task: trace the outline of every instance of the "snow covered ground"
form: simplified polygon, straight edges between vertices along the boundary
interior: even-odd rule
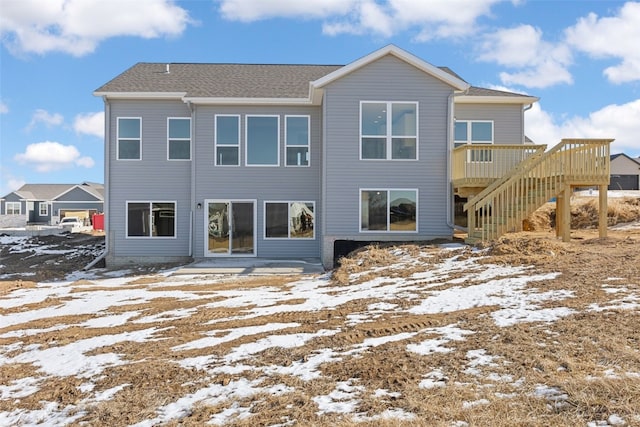
[[[460,313],[480,313],[478,318],[499,329],[527,323],[549,324],[578,313],[606,311],[637,313],[640,308],[639,279],[609,277],[600,284],[609,300],[577,308],[575,290],[549,286],[564,275],[561,271],[542,272],[533,267],[488,263],[485,254],[460,244],[425,248],[418,254],[399,249],[392,251],[393,263],[352,274],[348,285],[335,285],[329,274],[300,277],[281,285],[268,278],[237,279],[236,286],[228,276],[200,275],[173,275],[173,270],[151,275],[133,275],[126,271],[109,273],[79,272],[60,282],[43,282],[29,288],[13,288],[0,295],[0,373],[14,373],[0,385],[0,425],[30,425],[59,426],[81,421],[98,405],[114,400],[137,385],[126,381],[115,384],[106,380],[113,372],[157,357],[185,372],[196,372],[198,378],[181,385],[185,391],[155,408],[150,415],[129,424],[140,427],[159,425],[189,417],[198,405],[220,408],[206,421],[216,426],[251,419],[260,401],[294,394],[313,381],[331,379],[325,367],[366,356],[390,345],[399,346],[408,356],[428,362],[431,357],[455,352],[458,347],[483,331],[471,322],[430,323],[430,319],[461,319]],[[360,378],[335,378],[333,389],[310,396],[318,417],[340,414],[356,422],[381,420],[416,421],[419,416],[403,406],[394,406],[405,390],[370,386]],[[501,372],[511,362],[478,346],[462,353],[464,374],[482,384],[502,384],[524,393],[526,379]],[[450,387],[446,372],[434,366],[418,374],[413,386],[426,392]],[[77,397],[73,401],[31,400],[47,387],[64,380],[71,380]],[[537,384],[529,396],[557,405],[567,404],[568,396],[554,384]],[[371,336],[354,333],[372,324],[407,317],[424,320],[413,327],[377,327]],[[603,418],[590,420],[593,426],[640,424],[640,416],[609,414]],[[269,363],[259,357],[270,352],[297,355],[304,349],[305,357],[292,356],[288,363]],[[462,401],[460,411],[474,411],[491,403],[485,399]],[[360,406],[364,399],[386,402],[384,410],[363,412]],[[635,371],[611,368],[611,376],[640,378],[640,365]],[[158,356],[128,351],[129,345],[156,347]],[[278,425],[303,425],[290,412]],[[196,331],[179,334],[185,324],[196,325]],[[449,425],[469,425],[462,419],[453,419]],[[28,368],[17,373],[11,370],[17,366]],[[496,392],[494,398],[511,399]]]

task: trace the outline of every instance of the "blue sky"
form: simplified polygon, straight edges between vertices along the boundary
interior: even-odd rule
[[[433,64],[451,68],[473,85],[527,93],[542,98],[526,115],[526,134],[536,142],[553,145],[564,137],[616,137],[611,153],[623,152],[638,158],[640,152],[640,1],[529,0],[153,0],[0,0],[0,197],[26,183],[79,183],[83,181],[103,182],[103,102],[91,92],[137,62],[194,62],[347,64],[391,42]]]

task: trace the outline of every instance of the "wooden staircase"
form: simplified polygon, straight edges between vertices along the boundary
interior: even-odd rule
[[[512,169],[469,200],[464,206],[467,216],[468,235],[466,243],[476,243],[495,239],[508,232],[521,230],[523,221],[543,204],[555,198],[557,202],[557,212],[556,216],[557,232],[565,240],[569,240],[570,218],[570,210],[569,201],[573,187],[600,186],[600,232],[606,234],[606,191],[609,183],[610,165],[609,146],[613,139],[564,139],[557,145],[547,152],[538,151],[532,154]]]

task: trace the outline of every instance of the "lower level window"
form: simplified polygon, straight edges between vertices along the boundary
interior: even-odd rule
[[[361,203],[360,207],[361,217],[361,231],[381,231],[404,232],[417,232],[417,226],[416,214],[417,208],[417,190],[390,189],[388,190],[361,190]]]
[[[176,202],[127,202],[127,237],[175,237],[175,220]]]
[[[312,202],[265,202],[265,238],[289,238],[293,239],[304,238],[313,239],[315,226],[315,204]]]

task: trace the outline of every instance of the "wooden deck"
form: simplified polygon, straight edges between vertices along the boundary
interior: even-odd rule
[[[520,230],[524,219],[549,200],[557,198],[557,232],[566,242],[570,236],[570,199],[572,188],[597,186],[600,190],[599,207],[599,225],[601,237],[606,235],[607,188],[610,176],[610,144],[613,139],[564,139],[548,152],[545,145],[494,145],[457,147],[453,153],[453,185],[455,194],[469,199],[464,208],[467,213],[468,243],[495,239],[507,232]]]

